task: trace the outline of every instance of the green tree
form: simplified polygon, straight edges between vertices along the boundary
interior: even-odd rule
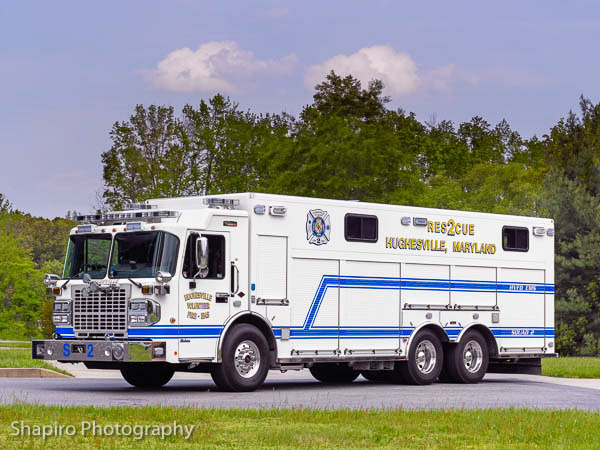
[[[12,205],[5,196],[1,193],[0,194],[0,213],[11,212],[12,210]]]
[[[40,317],[40,309],[44,299],[44,289],[42,281],[43,276],[36,266],[30,255],[13,234],[1,228],[0,230],[0,337],[7,339],[30,337],[39,335],[38,321]]]
[[[287,145],[290,119],[288,115],[260,115],[239,111],[239,105],[220,95],[216,95],[207,102],[202,101],[196,110],[188,104],[183,109],[183,131],[182,142],[191,166],[190,181],[190,194],[194,195],[257,190],[268,190],[272,163],[278,156],[278,151]]]
[[[180,123],[174,116],[174,108],[151,105],[147,108],[142,105],[137,105],[134,113],[128,121],[115,123],[110,133],[113,144],[110,150],[102,154],[103,174],[105,185],[104,198],[111,207],[118,208],[129,202],[138,202],[154,197],[167,197],[183,195],[186,191],[186,176],[188,176],[189,162],[179,140]]]
[[[551,170],[547,174],[542,205],[547,215],[555,219],[556,233],[556,300],[557,340],[559,351],[570,354],[577,353],[600,354],[600,196],[600,104],[594,105],[588,99],[580,98],[581,116],[571,113],[554,127],[542,143]]]
[[[418,150],[424,137],[424,127],[411,115],[407,116],[401,111],[389,111],[384,105],[390,100],[383,95],[383,84],[379,81],[372,81],[365,90],[359,81],[350,76],[343,78],[331,72],[325,81],[317,85],[313,104],[305,107],[293,129],[293,141],[280,156],[279,165],[285,166],[275,184],[276,189],[282,193],[319,197],[382,202],[410,202],[415,192],[421,188],[418,171],[414,171]]]

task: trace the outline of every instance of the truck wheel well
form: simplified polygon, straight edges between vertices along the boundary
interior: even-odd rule
[[[491,331],[486,326],[482,325],[474,325],[470,327],[466,330],[475,330],[479,332],[484,338],[488,347],[489,357],[494,358],[498,356],[498,349],[496,340]]]
[[[418,332],[420,332],[424,330],[427,330],[433,332],[439,339],[441,343],[445,343],[449,341],[449,339],[446,333],[441,327],[436,325],[430,324],[420,328]]]
[[[257,316],[253,314],[244,314],[238,318],[231,324],[230,329],[238,324],[249,324],[254,326],[259,329],[266,338],[271,355],[272,359],[272,365],[276,360],[276,351],[277,347],[275,338],[271,328],[264,320]]]

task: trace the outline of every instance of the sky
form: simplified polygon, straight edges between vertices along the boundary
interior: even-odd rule
[[[197,0],[139,0],[90,2],[74,1],[22,1],[0,3],[0,191],[21,211],[50,218],[64,215],[69,210],[90,212],[103,188],[101,154],[110,148],[109,132],[114,122],[127,120],[137,104],[173,105],[179,112],[186,103],[194,105],[220,91],[244,108],[258,112],[297,113],[312,100],[313,88],[331,68],[342,74],[351,73],[365,83],[374,78],[383,79],[392,107],[414,112],[420,121],[447,120],[459,123],[479,114],[494,125],[504,118],[525,138],[544,135],[560,118],[577,109],[582,94],[597,104],[600,100],[600,60],[597,48],[600,36],[600,3],[592,1],[539,1],[517,2],[445,1],[411,2],[401,0],[255,1],[208,2]]]

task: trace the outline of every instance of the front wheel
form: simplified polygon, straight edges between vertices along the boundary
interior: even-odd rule
[[[482,380],[487,371],[489,360],[489,353],[487,343],[481,334],[474,330],[466,332],[459,343],[450,345],[445,362],[445,371],[448,377],[452,382],[463,383],[477,383]]]
[[[123,377],[127,382],[133,386],[140,388],[149,388],[149,389],[161,387],[170,381],[174,374],[174,370],[167,366],[157,366],[155,367],[132,364],[131,365],[120,370]]]
[[[214,383],[222,390],[239,392],[256,390],[264,381],[269,369],[269,353],[268,344],[265,337],[256,327],[246,324],[240,324],[232,328],[227,335],[222,348],[222,362],[211,373]]]
[[[414,339],[409,348],[407,361],[397,362],[391,378],[393,381],[419,385],[426,385],[431,384],[436,381],[441,372],[443,363],[443,351],[441,343],[437,335],[427,329],[420,332]]]

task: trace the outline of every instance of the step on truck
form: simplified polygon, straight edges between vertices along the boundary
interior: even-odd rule
[[[63,275],[46,274],[45,285],[54,296],[53,319],[56,329],[53,339],[33,341],[33,358],[83,363],[90,369],[119,369],[127,382],[136,387],[161,387],[178,371],[210,373],[218,388],[228,391],[247,391],[259,388],[270,370],[309,370],[317,380],[327,383],[349,383],[361,375],[369,381],[426,385],[438,381],[478,383],[488,371],[540,373],[542,357],[556,356],[554,326],[554,224],[550,219],[263,194],[243,193],[223,195],[149,200],[118,211],[77,217],[82,224],[71,229]]]

